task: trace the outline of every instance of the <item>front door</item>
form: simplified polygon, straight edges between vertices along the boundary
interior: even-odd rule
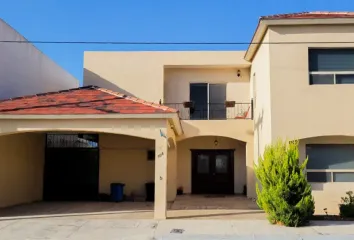
[[[234,194],[234,150],[192,150],[192,193],[197,194]]]

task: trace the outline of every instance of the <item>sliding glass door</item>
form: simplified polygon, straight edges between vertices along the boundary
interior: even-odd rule
[[[220,84],[198,83],[191,83],[190,86],[190,101],[194,103],[194,107],[190,111],[190,119],[196,120],[215,119],[226,119],[226,109],[225,105],[226,95],[226,84]]]

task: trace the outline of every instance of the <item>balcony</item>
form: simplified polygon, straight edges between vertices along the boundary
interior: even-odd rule
[[[253,103],[252,99],[250,103],[237,103],[233,101],[227,101],[224,103],[218,103],[196,104],[194,102],[172,103],[164,103],[163,105],[173,108],[178,110],[180,119],[185,120],[215,120],[238,119],[253,119]]]

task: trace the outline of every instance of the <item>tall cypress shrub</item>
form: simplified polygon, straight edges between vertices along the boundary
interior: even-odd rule
[[[299,157],[298,141],[293,141],[289,143],[280,140],[274,144],[266,147],[263,155],[255,167],[256,176],[261,186],[257,185],[257,205],[266,212],[269,221],[273,224],[279,224],[287,226],[296,227],[301,226],[306,224],[314,213],[314,201],[311,192],[311,187],[306,178],[305,170],[308,159],[300,164]]]

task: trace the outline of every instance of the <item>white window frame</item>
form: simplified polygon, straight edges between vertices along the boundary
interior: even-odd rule
[[[325,182],[308,182],[311,183],[344,183],[342,182],[335,182],[334,179],[334,173],[340,172],[341,173],[354,173],[354,169],[306,169],[306,173],[319,173],[317,172],[323,173],[327,173],[327,172],[331,174],[331,181]],[[347,182],[350,183],[354,183],[352,182]]]
[[[339,75],[353,75],[354,77],[354,71],[312,71],[308,73],[310,74],[308,75],[333,75],[333,84],[338,85],[336,76]],[[325,85],[323,84],[310,84],[313,85]],[[341,85],[343,84],[338,84]]]

